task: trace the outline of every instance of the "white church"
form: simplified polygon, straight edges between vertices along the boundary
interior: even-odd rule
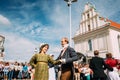
[[[105,58],[106,53],[110,52],[111,53],[113,54],[113,57],[118,58],[120,59],[120,24],[113,21],[105,18],[99,15],[95,8],[91,3],[87,3],[84,8],[84,10],[82,14],[81,13],[82,18],[81,18],[79,26],[79,30],[77,31],[76,32],[76,33],[72,39],[73,39],[75,47],[75,50],[78,52],[80,52],[87,56],[92,56],[90,57],[94,56],[93,51],[95,50],[99,50],[100,52],[100,56],[104,58]]]

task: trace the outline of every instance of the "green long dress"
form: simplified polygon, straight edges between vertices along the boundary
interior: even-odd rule
[[[32,57],[30,61],[30,65],[34,67],[35,69],[35,71],[34,80],[48,80],[49,78],[49,73],[48,70],[49,72],[48,68],[49,70],[48,66],[48,62],[49,62],[53,64],[59,64],[60,62],[61,61],[57,61],[53,60],[53,58],[47,54],[43,54],[37,53],[39,54],[36,54]]]

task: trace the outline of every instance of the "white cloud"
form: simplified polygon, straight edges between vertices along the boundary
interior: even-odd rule
[[[68,10],[65,9],[59,5],[55,5],[57,6],[53,9],[53,14],[52,12],[50,17],[52,21],[56,23],[56,24],[62,26],[60,27],[64,27],[64,26],[69,24],[69,16],[68,12],[69,14]],[[65,13],[66,13],[66,14],[65,15]]]
[[[0,15],[0,24],[4,25],[8,25],[8,26],[12,23],[8,20],[10,19],[8,19],[2,15]]]
[[[55,4],[57,5],[53,5],[55,6],[54,9],[53,8],[51,12],[53,12],[48,15],[50,15],[50,19],[53,21],[54,25],[54,26],[57,27],[52,30],[55,34],[56,33],[57,36],[60,35],[60,37],[63,36],[69,37],[70,29],[70,19],[69,6],[68,8],[67,4]],[[72,26],[71,24],[72,32],[72,38],[73,36],[73,35],[75,32],[79,27],[80,17],[80,13],[78,13],[81,7],[78,7],[78,4],[77,6],[75,5],[71,5],[71,20],[72,18],[71,22]],[[76,4],[75,2],[74,4]],[[51,10],[50,8],[49,10]]]
[[[11,59],[9,60],[18,60],[29,61],[29,60],[33,54],[34,53],[34,49],[39,46],[40,43],[33,41],[27,39],[13,33],[9,33],[3,32],[5,34],[1,34],[5,36],[5,41],[4,45],[5,49],[5,59],[7,60]]]

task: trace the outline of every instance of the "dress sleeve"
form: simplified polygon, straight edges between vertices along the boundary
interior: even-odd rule
[[[107,70],[113,71],[113,68],[107,63],[110,62],[106,60],[106,61],[103,60],[104,69],[109,69]]]
[[[36,58],[37,54],[35,54],[35,56],[34,54],[30,60],[30,62],[29,62],[32,67],[36,67]]]
[[[48,54],[48,62],[49,62],[55,65],[58,64],[62,63],[58,60],[55,60],[50,56]]]

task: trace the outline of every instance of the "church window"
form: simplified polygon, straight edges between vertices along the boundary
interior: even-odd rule
[[[92,43],[91,38],[89,41],[88,39],[89,50],[92,51]]]
[[[88,27],[88,31],[92,30],[91,29],[89,24]]]
[[[88,20],[90,17],[89,12],[87,15]]]
[[[118,41],[119,51],[120,53],[120,35],[118,35],[117,39],[118,37]]]

